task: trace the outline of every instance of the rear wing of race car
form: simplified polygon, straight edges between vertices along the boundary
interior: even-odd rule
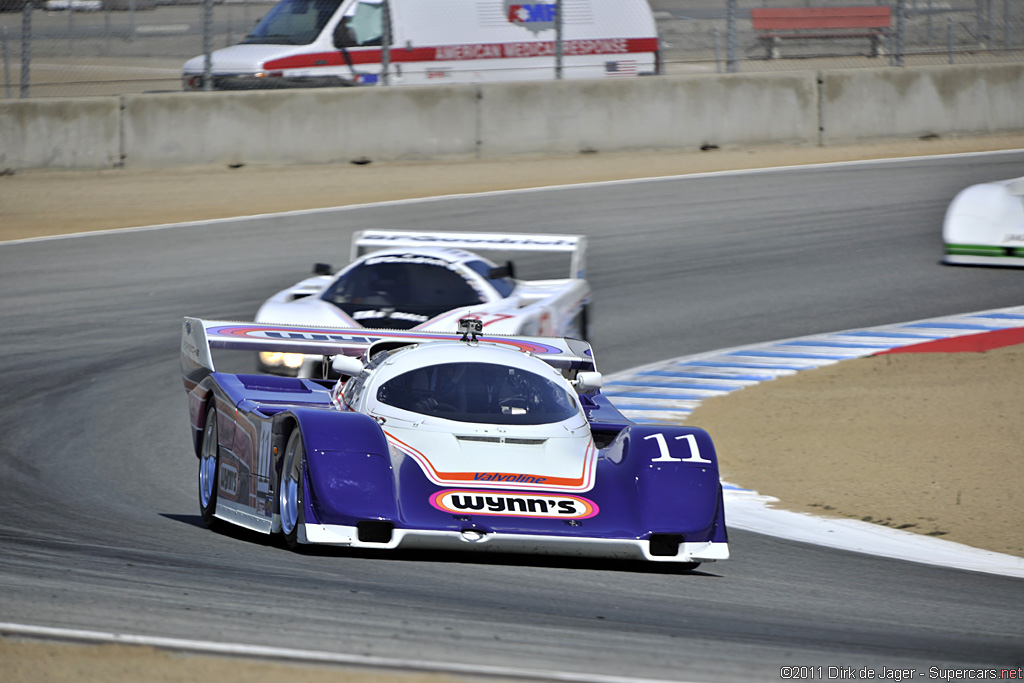
[[[586,237],[578,235],[523,234],[515,233],[473,233],[366,230],[354,233],[350,257],[353,260],[372,250],[396,247],[445,247],[463,249],[474,252],[497,251],[563,253],[571,254],[570,277],[580,279],[585,278]]]
[[[329,356],[343,355],[361,358],[373,344],[380,342],[413,343],[429,343],[445,341],[464,341],[464,336],[454,333],[427,333],[411,331],[333,328],[205,320],[186,316],[183,320],[181,342],[181,369],[186,388],[190,389],[215,370],[212,349],[221,349],[259,352],[272,351]],[[594,371],[595,363],[590,345],[585,341],[567,338],[530,337],[494,335],[480,335],[472,341],[500,345],[531,354],[560,370]]]

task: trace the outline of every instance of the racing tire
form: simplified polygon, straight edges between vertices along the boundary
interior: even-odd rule
[[[300,430],[296,428],[290,434],[285,450],[278,490],[278,504],[282,535],[288,548],[295,550],[300,546],[298,530],[304,523],[304,497],[303,474],[305,462],[304,448]]]
[[[199,461],[198,488],[201,518],[205,525],[212,530],[220,527],[220,520],[215,517],[218,497],[219,477],[219,451],[217,425],[217,413],[215,404],[207,408],[205,423],[202,436]]]

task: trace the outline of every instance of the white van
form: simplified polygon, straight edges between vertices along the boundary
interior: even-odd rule
[[[557,54],[556,0],[520,3],[507,0],[280,0],[241,43],[211,53],[212,89],[240,89],[371,85],[413,85],[554,79],[560,62],[562,78],[609,78],[659,73],[658,42],[655,22],[647,0],[562,0],[561,59]],[[200,55],[184,64],[183,81],[185,90],[203,90],[206,56]]]

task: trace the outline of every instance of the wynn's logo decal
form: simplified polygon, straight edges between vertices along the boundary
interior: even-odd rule
[[[434,494],[430,499],[431,505],[440,510],[457,514],[472,514],[540,518],[583,519],[595,516],[599,511],[597,504],[590,500],[579,496],[555,495],[548,496],[536,495],[524,495],[513,492],[483,492],[468,490],[447,489]]]

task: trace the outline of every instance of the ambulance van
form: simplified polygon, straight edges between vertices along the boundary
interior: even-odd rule
[[[212,88],[222,90],[369,85],[414,85],[536,80],[617,78],[654,74],[659,72],[659,45],[655,21],[647,0],[569,0],[523,3],[506,0],[279,0],[241,43],[210,53]],[[203,90],[206,71],[205,54],[187,61],[182,71],[185,90]],[[561,5],[561,27],[555,10]]]

